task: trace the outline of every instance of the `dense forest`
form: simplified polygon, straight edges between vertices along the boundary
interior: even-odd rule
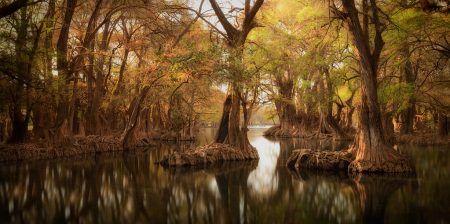
[[[407,158],[393,147],[393,143],[448,144],[450,119],[450,3],[444,0],[401,0],[387,1],[365,0],[247,0],[238,7],[231,2],[211,0],[187,1],[144,0],[137,1],[123,0],[1,0],[0,5],[0,141],[3,149],[11,154],[18,148],[49,148],[60,150],[85,144],[125,149],[151,144],[155,141],[193,141],[199,127],[213,126],[219,129],[214,143],[186,152],[176,152],[161,162],[168,165],[190,165],[221,160],[258,159],[258,154],[246,135],[251,124],[278,122],[264,133],[268,136],[328,139],[332,141],[354,141],[349,149],[337,152],[299,151],[293,153],[287,165],[329,169],[347,168],[352,171],[410,172],[414,169]]]

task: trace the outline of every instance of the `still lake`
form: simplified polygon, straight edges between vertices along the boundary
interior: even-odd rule
[[[326,150],[338,150],[346,147],[346,143],[335,143],[306,139],[267,139],[261,135],[265,129],[254,128],[249,131],[250,142],[259,152],[260,160],[251,162],[234,162],[198,168],[165,168],[155,164],[162,156],[175,150],[184,150],[191,147],[187,144],[181,145],[162,143],[158,147],[142,149],[135,152],[107,153],[62,159],[5,163],[0,164],[0,223],[274,223],[450,223],[450,152],[448,146],[423,147],[403,146],[398,147],[412,156],[416,166],[417,176],[382,175],[349,177],[346,173],[330,173],[306,171],[293,172],[284,165],[293,148],[314,148]],[[213,141],[214,129],[202,129],[195,144],[199,145]]]

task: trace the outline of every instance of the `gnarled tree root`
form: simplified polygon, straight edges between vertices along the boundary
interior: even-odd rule
[[[295,127],[289,128],[282,128],[280,125],[276,125],[266,130],[263,135],[265,136],[278,137],[282,138],[301,137],[311,137],[312,133],[305,131],[303,131],[298,128],[293,128]]]
[[[122,146],[118,136],[105,136],[92,135],[88,136],[79,136],[71,138],[64,138],[60,140],[52,146],[49,146],[37,143],[13,144],[0,145],[0,162],[24,160],[37,160],[59,158],[73,157],[87,154],[109,152],[117,152],[126,150]],[[136,149],[140,148],[144,149],[150,147],[155,146],[153,143],[146,139],[141,139],[132,145],[132,149]]]
[[[157,163],[167,166],[191,166],[215,163],[225,161],[242,161],[259,159],[259,156],[255,148],[251,146],[248,146],[247,149],[243,150],[230,146],[232,145],[217,143],[212,144],[196,148],[192,150],[181,152],[175,152],[166,156],[161,160]]]
[[[352,153],[348,151],[316,151],[309,149],[297,149],[292,152],[287,161],[287,166],[298,170],[302,168],[309,169],[335,170],[346,169],[349,165],[352,160]]]
[[[287,161],[287,166],[296,170],[305,169],[328,170],[346,170],[351,173],[414,173],[414,167],[409,159],[405,156],[391,149],[381,153],[379,157],[372,160],[361,158],[357,158],[356,154],[356,150],[352,149],[341,151],[316,151],[309,149],[301,149],[299,150],[294,150]]]

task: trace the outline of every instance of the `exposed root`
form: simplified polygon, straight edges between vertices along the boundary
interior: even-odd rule
[[[301,129],[295,127],[287,128],[283,128],[279,125],[270,128],[265,131],[263,135],[265,136],[272,137],[286,138],[299,137],[306,138],[315,137],[313,132],[305,130],[301,130]],[[324,135],[320,137],[330,137]]]
[[[356,173],[414,173],[414,167],[411,161],[407,156],[403,155],[396,151],[392,148],[386,146],[384,149],[379,149],[379,152],[375,155],[367,156],[369,155],[361,156],[357,155],[355,160],[351,162],[348,168],[349,172]]]
[[[307,129],[303,130],[298,129],[300,128],[280,128],[282,127],[278,125],[272,127],[268,129],[264,132],[264,136],[274,137],[285,138],[299,137],[304,138],[325,139],[331,139],[337,141],[349,141],[353,139],[352,135],[347,136],[341,135],[341,136],[335,133],[319,133],[316,131],[307,131]]]
[[[258,153],[254,147],[248,146],[246,150],[242,150],[231,146],[227,144],[215,143],[200,147],[190,150],[182,152],[175,152],[166,156],[160,161],[158,163],[168,166],[190,166],[215,163],[223,161],[242,161],[259,159]]]
[[[339,170],[346,169],[352,160],[352,153],[349,151],[314,151],[310,149],[301,149],[297,150],[294,150],[290,156],[287,161],[287,166],[298,170],[302,168],[311,169],[334,170]]]
[[[160,136],[155,138],[155,139],[163,141],[171,141],[175,142],[184,141],[195,141],[195,136],[193,135],[185,135],[180,132],[170,131],[169,131],[165,133],[160,135]]]
[[[346,170],[351,173],[414,173],[414,167],[412,163],[407,157],[392,149],[388,148],[382,150],[382,152],[378,152],[376,157],[363,156],[357,155],[355,148],[351,148],[343,151],[316,151],[309,149],[294,150],[287,161],[287,166],[296,170],[305,169],[330,170]]]
[[[0,162],[6,161],[27,160],[33,160],[48,159],[66,157],[71,157],[86,154],[104,152],[112,152],[123,151],[124,149],[120,143],[119,137],[115,136],[102,136],[93,135],[84,137],[65,138],[63,139],[53,146],[50,147],[45,145],[32,143],[22,144],[0,145]],[[140,139],[132,148],[141,147],[148,147],[153,145],[146,139]]]

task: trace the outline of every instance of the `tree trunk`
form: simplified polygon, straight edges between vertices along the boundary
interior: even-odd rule
[[[88,135],[93,135],[97,133],[97,124],[95,111],[96,105],[94,105],[95,92],[94,81],[95,83],[94,70],[94,57],[93,53],[94,49],[94,42],[93,40],[89,47],[90,53],[89,51],[88,60],[88,65],[86,66],[87,86],[87,107],[85,115],[85,134]]]
[[[226,136],[223,142],[218,142],[229,144],[242,150],[253,149],[248,140],[246,128],[242,129],[240,127],[240,114],[241,88],[239,87],[239,83],[243,77],[244,68],[242,64],[244,45],[248,35],[251,30],[256,27],[254,20],[257,13],[265,0],[256,0],[251,8],[248,1],[244,10],[244,17],[241,28],[239,29],[233,26],[228,20],[220,7],[215,0],[209,0],[210,3],[219,21],[225,30],[227,39],[227,43],[231,52],[231,57],[229,58],[231,61],[232,69],[234,80],[230,81],[231,97],[231,106],[228,118],[228,130],[226,134],[218,132],[218,136],[222,135]],[[226,117],[226,114],[222,114],[222,118]]]
[[[400,129],[400,133],[403,134],[413,134],[413,129],[415,113],[415,96],[413,95],[409,100],[409,104],[407,109],[401,113],[401,121],[402,121]],[[410,58],[410,52],[408,44],[405,44],[402,50],[403,50],[402,55],[405,59],[405,63],[402,67],[403,78],[405,83],[409,85],[415,86],[415,81],[416,77],[415,76],[413,67]]]
[[[372,52],[369,45],[370,37],[364,34],[363,30],[368,27],[361,27],[359,19],[359,14],[355,6],[354,0],[343,0],[343,6],[347,14],[346,21],[355,46],[358,52],[361,74],[360,84],[361,88],[361,102],[359,108],[359,126],[354,147],[355,153],[355,159],[349,166],[349,170],[353,172],[413,172],[412,165],[408,159],[393,149],[387,142],[382,131],[383,130],[380,109],[378,102],[377,89],[378,62],[384,43],[381,36],[380,23],[378,16],[378,10],[375,0],[370,0],[376,34],[374,38],[374,48]]]
[[[215,142],[220,143],[226,142],[225,141],[225,140],[228,134],[228,126],[230,113],[231,109],[231,105],[232,99],[231,95],[228,95],[225,101],[223,106],[223,110],[221,119],[217,133]]]
[[[216,142],[221,143],[228,144],[245,151],[249,149],[253,149],[249,142],[247,135],[247,127],[241,126],[240,117],[240,109],[242,101],[241,87],[239,85],[238,80],[232,80],[230,83],[230,94],[227,98],[225,103],[222,117],[221,126],[217,135]],[[233,56],[229,59],[233,61],[232,62],[233,67],[231,71],[235,73],[235,77],[242,77],[243,68],[242,63],[242,58],[244,42],[232,45],[230,49]],[[226,121],[228,119],[227,125],[223,124],[222,122]],[[229,103],[230,109],[226,108],[228,105]],[[228,118],[226,117],[228,112]]]
[[[121,136],[121,142],[124,149],[128,149],[134,144],[135,140],[135,131],[138,125],[140,115],[141,111],[141,106],[145,99],[147,94],[150,89],[150,87],[149,86],[145,86],[140,92],[140,94],[133,100],[131,105],[130,106],[131,115]]]
[[[448,136],[449,132],[449,125],[448,116],[444,113],[439,113],[438,116],[438,134],[443,137],[444,137]]]
[[[295,134],[296,130],[300,124],[300,120],[297,115],[296,109],[293,97],[294,95],[294,83],[293,78],[289,71],[285,72],[284,77],[280,77],[277,79],[278,91],[280,96],[279,103],[279,110],[280,128],[282,133],[289,134]]]
[[[297,109],[295,105],[294,98],[294,84],[293,75],[289,68],[282,74],[278,74],[275,79],[275,83],[277,87],[278,91],[278,95],[274,102],[276,107],[280,125],[271,128],[267,130],[264,134],[268,136],[293,137],[306,133],[301,133],[300,127],[302,123],[301,117],[297,113]],[[307,129],[304,127],[303,131]]]
[[[239,148],[243,150],[247,150],[251,146],[248,140],[246,126],[245,128],[243,124],[240,128],[240,109],[241,103],[240,96],[240,92],[238,89],[237,83],[233,82],[231,84],[232,94],[228,96],[224,104],[224,108],[221,122],[217,136],[216,141],[218,143],[230,144],[235,147]]]
[[[391,144],[392,142],[393,144],[395,140],[394,133],[394,126],[392,120],[393,122],[393,113],[391,112],[385,112],[382,117],[383,121],[383,130],[385,137],[386,141]]]
[[[355,159],[349,166],[349,170],[355,172],[411,172],[412,168],[409,160],[400,154],[391,147],[386,140],[383,131],[381,116],[377,96],[376,71],[361,65],[362,74],[361,75],[361,103],[359,107],[359,126],[357,134],[356,144],[353,146],[356,154]]]
[[[91,86],[88,101],[88,105],[86,130],[86,134],[102,134],[101,126],[102,127],[101,121],[99,116],[101,104],[102,103],[105,91],[104,88],[104,81],[105,77],[103,68],[105,63],[105,55],[101,55],[98,59],[96,66],[95,79],[95,88]],[[103,30],[102,37],[99,49],[102,52],[106,52],[109,43],[108,38],[110,34],[110,20],[107,20],[104,25]],[[94,71],[90,71],[90,83],[94,82],[92,79],[92,75],[94,74]],[[91,59],[92,63],[95,60]],[[92,54],[90,57],[94,57]],[[91,63],[90,66],[94,66]]]
[[[116,109],[119,107],[120,101],[119,97],[123,97],[122,94],[123,94],[125,89],[124,80],[124,75],[126,70],[127,62],[129,54],[130,51],[128,47],[125,47],[124,54],[120,68],[119,72],[119,76],[113,92],[112,100],[111,101],[107,108],[108,117],[109,121],[109,125],[112,131],[118,130],[119,128],[119,123],[120,111]]]
[[[76,0],[67,0],[63,23],[61,29],[58,39],[56,49],[58,77],[58,85],[59,101],[57,107],[57,115],[55,127],[56,131],[56,139],[63,135],[69,134],[71,133],[70,128],[67,128],[68,121],[69,111],[70,87],[70,83],[72,78],[72,74],[69,70],[69,66],[67,58],[67,50],[70,27],[74,13],[76,5]]]
[[[27,30],[29,25],[29,21],[27,13],[27,7],[23,7],[20,12],[20,16],[18,20],[17,31],[17,37],[15,41],[16,65],[16,69],[19,79],[16,84],[13,99],[12,111],[11,115],[12,125],[12,132],[10,137],[7,143],[15,143],[24,142],[27,134],[28,123],[30,118],[30,112],[28,106],[28,102],[29,88],[24,88],[29,82],[31,78],[27,70],[29,61],[26,45],[27,39]],[[25,115],[23,112],[25,108]]]
[[[322,69],[326,76],[325,81],[319,81],[319,85],[323,94],[320,94],[325,96],[319,104],[320,114],[319,123],[318,134],[331,134],[335,137],[346,139],[350,138],[343,130],[333,116],[333,101],[332,103],[333,95],[333,89],[331,81],[329,78],[329,74],[328,69]],[[322,101],[326,101],[325,103]],[[326,84],[326,88],[325,85],[323,85]]]

